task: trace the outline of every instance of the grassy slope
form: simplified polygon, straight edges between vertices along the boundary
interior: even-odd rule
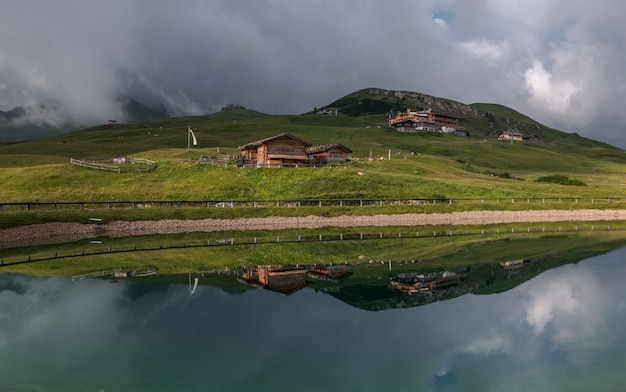
[[[238,109],[207,116],[181,118],[99,127],[38,141],[0,145],[0,201],[144,200],[149,199],[273,199],[337,197],[508,197],[591,196],[600,197],[621,195],[626,181],[624,166],[626,155],[622,150],[582,139],[579,144],[576,137],[569,139],[567,148],[561,143],[507,143],[484,137],[461,137],[444,135],[401,134],[386,129],[384,118],[374,119],[314,115],[292,116],[269,116]],[[336,168],[310,168],[295,170],[257,170],[200,164],[195,161],[201,156],[236,155],[237,146],[287,131],[312,143],[340,142],[354,150],[354,157],[387,157],[391,150],[393,160],[355,162]],[[70,165],[69,158],[109,158],[116,155],[128,155],[148,158],[159,162],[155,173],[114,173],[94,171]],[[537,183],[533,181],[541,175],[563,174],[588,184],[576,187]],[[187,126],[194,128],[199,144],[187,153]],[[510,178],[491,177],[488,173],[508,174]]]

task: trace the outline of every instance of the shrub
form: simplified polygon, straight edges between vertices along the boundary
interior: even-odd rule
[[[575,186],[587,186],[584,182],[577,180],[571,179],[564,175],[553,175],[549,176],[543,176],[534,181],[538,182],[558,184],[562,185]]]

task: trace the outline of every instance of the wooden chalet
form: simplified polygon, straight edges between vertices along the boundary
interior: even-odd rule
[[[530,135],[526,136],[523,136],[523,141],[528,142],[540,142],[541,140],[538,136],[534,135]]]
[[[522,141],[523,139],[523,134],[516,130],[507,130],[509,131],[504,131],[499,134],[498,139],[499,140],[512,141],[510,140],[517,141]]]
[[[266,168],[275,167],[294,167],[308,163],[308,158],[306,154],[306,149],[312,145],[288,133],[284,133],[279,135],[253,142],[237,148],[242,151],[243,166],[248,167]]]
[[[431,109],[417,112],[409,110],[405,112],[400,112],[395,116],[389,119],[389,127],[401,132],[432,131],[444,131],[444,129],[460,129],[459,124],[459,118],[446,114],[433,112]]]
[[[316,164],[320,164],[332,162],[346,162],[351,158],[352,150],[339,143],[334,143],[332,144],[328,144],[315,146],[307,148],[306,153],[310,163]]]

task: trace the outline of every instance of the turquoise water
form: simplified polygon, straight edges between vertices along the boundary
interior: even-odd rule
[[[549,271],[505,293],[494,295],[466,295],[455,299],[413,308],[370,312],[354,308],[326,294],[307,288],[288,296],[257,289],[233,296],[218,289],[200,285],[191,298],[187,285],[178,285],[90,280],[74,282],[66,278],[38,278],[19,275],[0,275],[0,391],[312,391],[589,391],[617,391],[626,388],[626,263],[626,248]]]

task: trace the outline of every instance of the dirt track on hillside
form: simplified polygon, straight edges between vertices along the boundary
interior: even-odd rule
[[[380,226],[463,225],[480,225],[521,222],[600,221],[626,220],[626,210],[590,210],[487,211],[475,211],[446,213],[324,217],[317,216],[295,217],[279,217],[185,220],[135,221],[130,222],[120,221],[98,224],[87,224],[63,222],[39,224],[9,228],[0,230],[0,249],[37,245],[61,243],[96,237],[119,237],[139,235],[184,233],[189,232],[212,232],[230,230],[240,231],[249,230],[270,230],[302,228]]]

